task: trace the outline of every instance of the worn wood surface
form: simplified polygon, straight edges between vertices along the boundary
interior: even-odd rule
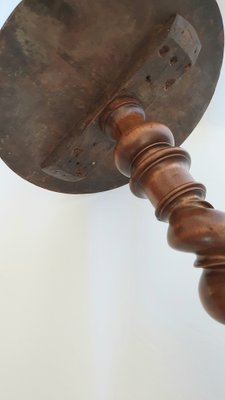
[[[0,153],[3,160],[17,173],[29,181],[44,188],[67,193],[90,193],[114,188],[127,183],[127,179],[117,172],[113,160],[113,142],[99,130],[98,116],[109,102],[117,95],[134,95],[140,99],[148,116],[165,124],[173,131],[176,143],[181,144],[192,131],[203,115],[213,95],[221,67],[223,52],[223,29],[221,16],[215,0],[118,0],[83,1],[73,0],[24,0],[6,23],[0,34]]]

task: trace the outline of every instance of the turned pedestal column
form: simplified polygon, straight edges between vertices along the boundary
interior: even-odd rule
[[[191,161],[187,152],[181,148],[174,146],[174,137],[169,128],[155,121],[145,121],[145,113],[139,102],[131,98],[120,98],[113,101],[104,112],[101,121],[101,128],[116,141],[114,156],[116,166],[121,173],[130,178],[130,188],[136,196],[149,199],[156,210],[156,215],[158,219],[169,223],[168,236],[168,243],[174,248],[181,251],[192,252],[196,254],[195,266],[204,269],[199,286],[200,297],[204,307],[211,316],[220,322],[225,323],[225,213],[213,209],[212,205],[205,201],[206,191],[205,187],[193,179],[189,172]]]

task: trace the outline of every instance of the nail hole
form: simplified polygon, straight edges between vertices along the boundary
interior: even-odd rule
[[[184,68],[185,73],[187,71],[192,67],[192,63],[187,64]]]
[[[79,164],[80,166],[80,162],[76,162],[77,167]]]
[[[169,46],[165,45],[159,50],[159,53],[161,57],[165,57],[170,50]]]
[[[146,81],[151,84],[152,82],[152,80],[151,75],[147,75],[149,76],[146,76]]]
[[[170,60],[170,64],[173,65],[177,63],[178,61],[178,60],[177,56],[173,56]]]
[[[176,79],[170,79],[168,80],[167,80],[164,86],[164,90],[167,91],[176,81]]]
[[[95,147],[97,144],[98,143],[93,143],[93,147]]]

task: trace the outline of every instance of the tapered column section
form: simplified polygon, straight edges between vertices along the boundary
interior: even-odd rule
[[[187,152],[181,148],[175,147],[173,135],[167,127],[157,122],[146,122],[144,112],[141,106],[135,99],[127,98],[121,98],[112,102],[104,112],[101,121],[102,129],[117,142],[114,155],[117,168],[121,173],[130,178],[130,186],[133,193],[139,197],[148,198],[156,209],[156,215],[159,220],[169,222],[168,239],[169,245],[178,250],[195,253],[197,258],[194,266],[204,268],[199,287],[200,297],[204,307],[213,318],[225,324],[225,213],[217,211],[205,200],[206,190],[202,184],[195,182],[189,172],[190,164],[190,158]]]

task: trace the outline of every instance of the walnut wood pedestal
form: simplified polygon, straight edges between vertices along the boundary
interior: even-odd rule
[[[106,134],[111,136],[116,142],[114,157],[116,167],[124,175],[130,178],[130,188],[136,196],[149,199],[156,210],[156,217],[161,221],[169,222],[168,237],[168,243],[174,248],[181,251],[192,252],[196,254],[195,266],[204,269],[199,286],[200,297],[203,305],[209,314],[219,322],[225,323],[225,213],[214,210],[211,204],[205,201],[206,190],[204,186],[193,179],[189,172],[191,160],[189,154],[180,147],[175,147],[173,135],[169,128],[158,122],[145,120],[145,112],[137,100],[130,98],[121,98],[116,100],[109,105],[102,116],[101,125]]]

